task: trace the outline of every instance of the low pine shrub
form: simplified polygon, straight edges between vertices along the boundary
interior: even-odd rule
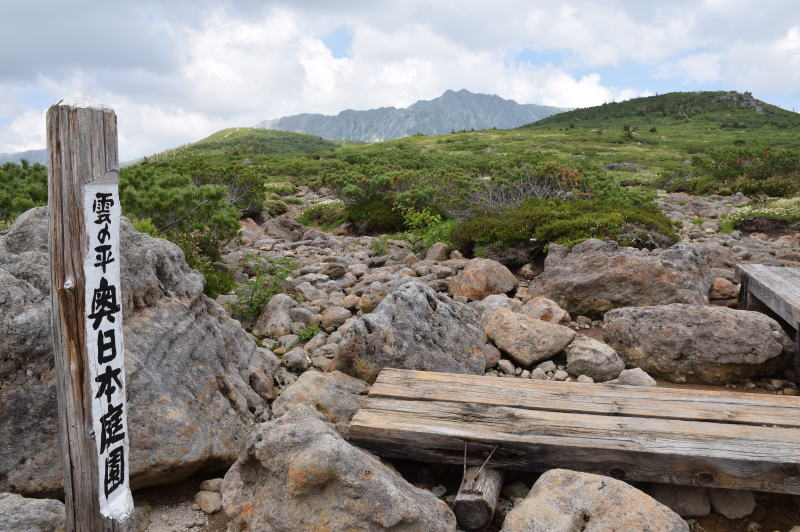
[[[622,205],[596,198],[575,200],[549,199],[531,199],[516,208],[498,213],[478,214],[456,226],[452,233],[453,243],[465,253],[472,253],[479,248],[487,256],[489,251],[499,252],[508,248],[531,245],[544,246],[551,243],[570,246],[590,238],[616,240],[624,245],[637,245],[641,247],[659,241],[673,241],[677,239],[668,218],[653,204],[635,205]]]
[[[241,317],[253,319],[258,317],[273,295],[283,292],[282,283],[299,268],[299,264],[290,258],[286,257],[278,258],[264,258],[247,255],[244,260],[252,260],[256,275],[244,283],[236,292],[237,300],[233,307],[234,315]]]

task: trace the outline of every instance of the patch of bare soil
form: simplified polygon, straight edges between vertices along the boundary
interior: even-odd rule
[[[140,514],[142,518],[138,529],[144,532],[176,532],[188,530],[200,532],[225,532],[228,522],[227,515],[221,510],[211,515],[207,515],[197,508],[194,501],[195,496],[200,489],[200,484],[209,478],[207,475],[192,477],[178,484],[140,489],[133,494],[136,507],[143,510]]]

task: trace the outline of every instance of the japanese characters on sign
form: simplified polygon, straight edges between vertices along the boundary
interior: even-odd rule
[[[122,329],[122,300],[120,290],[119,222],[120,210],[117,184],[89,184],[85,186],[84,211],[88,248],[84,257],[87,349],[92,395],[92,412],[94,435],[98,457],[99,500],[101,514],[111,519],[124,519],[131,513],[133,506],[128,480],[128,439]]]

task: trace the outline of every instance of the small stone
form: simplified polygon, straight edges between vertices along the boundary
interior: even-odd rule
[[[448,259],[447,251],[448,245],[441,242],[437,242],[430,247],[427,251],[425,258],[425,260],[440,261],[444,261]]]
[[[589,337],[578,335],[572,343],[565,348],[567,356],[567,367],[569,372],[574,375],[587,375],[598,381],[605,381],[616,378],[619,376],[625,365],[622,359],[613,348],[604,343]]]
[[[446,488],[442,485],[437,485],[430,489],[432,494],[439,498],[442,498],[447,492]]]
[[[358,295],[350,294],[345,297],[342,301],[341,306],[346,309],[352,311],[357,309],[359,305],[361,299]]]
[[[556,370],[553,375],[553,379],[557,381],[562,381],[566,380],[569,376],[567,372],[562,370]]]
[[[278,338],[278,342],[285,351],[299,344],[299,336],[295,334],[290,334],[288,335],[284,335]]]
[[[536,369],[540,369],[544,372],[548,372],[557,370],[555,363],[551,360],[547,360],[543,362],[542,362],[537,365],[536,364]]]
[[[547,378],[547,373],[543,370],[542,369],[537,367],[530,371],[530,378],[534,380],[546,380]]]
[[[503,487],[501,492],[503,496],[511,500],[516,499],[523,499],[527,496],[530,491],[530,489],[526,484],[521,481],[516,481]]]
[[[304,371],[312,364],[308,353],[304,348],[296,347],[284,355],[281,362],[285,367],[291,371]]]
[[[510,361],[506,359],[501,359],[498,363],[498,367],[502,372],[506,374],[513,375],[515,370],[514,364]]]
[[[586,316],[580,316],[576,317],[576,322],[579,324],[586,324],[591,325],[592,321],[592,319]]]
[[[579,375],[577,378],[577,382],[584,383],[593,383],[595,382],[593,378],[589,376],[585,375]]]
[[[682,517],[702,517],[708,515],[711,510],[710,502],[706,489],[701,487],[671,485],[669,484],[653,484],[648,493],[652,497],[674,511]]]
[[[220,494],[216,492],[206,491],[199,491],[195,497],[195,501],[202,511],[207,514],[212,514],[220,510],[222,506],[222,503]]]
[[[321,316],[321,324],[323,328],[329,331],[333,330],[344,324],[344,322],[352,316],[350,311],[345,308],[337,306],[333,306],[326,309]]]
[[[501,354],[499,350],[494,345],[490,344],[486,344],[483,349],[485,360],[485,369],[489,369],[497,365],[501,358]]]
[[[622,371],[617,379],[619,384],[638,386],[656,386],[657,384],[655,380],[643,370],[639,368],[634,368],[632,369],[627,369]]]
[[[530,371],[526,370],[523,370],[519,375],[520,378],[524,378],[525,379],[530,378]]]
[[[747,490],[735,490],[716,488],[710,488],[708,491],[711,506],[715,512],[729,519],[739,519],[751,514],[755,508],[756,503],[752,492]]]
[[[223,479],[221,478],[214,478],[203,481],[200,485],[200,491],[218,492],[220,491],[220,487]]]

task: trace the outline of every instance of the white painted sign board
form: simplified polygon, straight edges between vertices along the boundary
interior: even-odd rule
[[[122,303],[120,276],[119,226],[121,213],[118,190],[118,172],[111,172],[85,185],[83,205],[88,247],[84,255],[86,336],[88,362],[92,397],[92,413],[95,444],[98,459],[99,501],[100,511],[103,516],[119,521],[127,519],[133,511],[133,502],[129,486],[129,450],[127,422],[122,321]]]

